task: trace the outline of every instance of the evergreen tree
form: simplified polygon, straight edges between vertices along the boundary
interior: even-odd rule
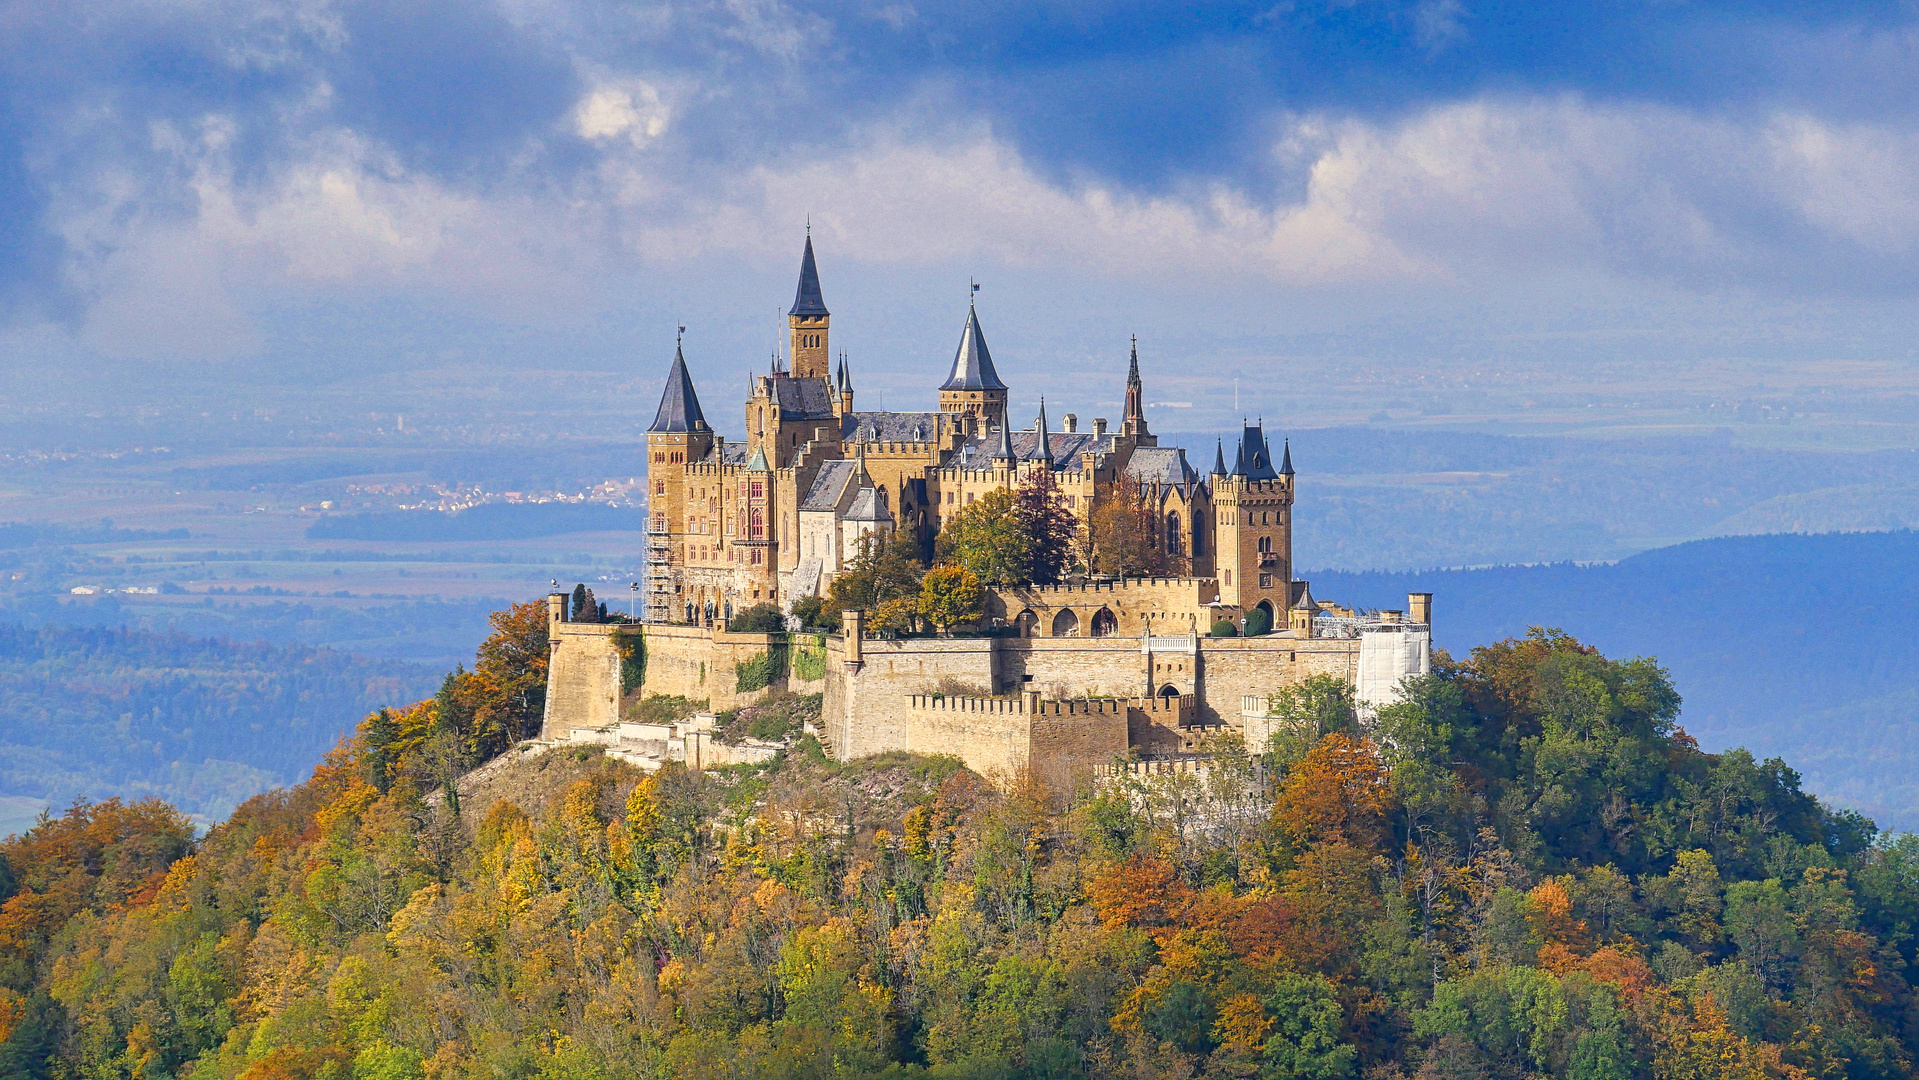
[[[572,593],[569,620],[576,622],[585,622],[590,621],[587,614],[590,609],[590,592],[583,583],[577,583]]]

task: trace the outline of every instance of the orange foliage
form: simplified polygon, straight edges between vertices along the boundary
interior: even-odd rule
[[[1574,917],[1571,912],[1571,897],[1562,879],[1547,879],[1535,887],[1529,894],[1534,906],[1529,919],[1546,944],[1540,950],[1541,964],[1551,970],[1561,970],[1546,962],[1549,953],[1567,969],[1574,965],[1569,961],[1592,947],[1591,935],[1584,921]]]
[[[6,1042],[25,1014],[25,998],[13,990],[0,987],[0,1043]]]
[[[1637,1003],[1657,984],[1657,977],[1647,963],[1638,955],[1624,952],[1612,947],[1602,947],[1578,963],[1577,969],[1587,971],[1598,981],[1614,985],[1628,1002]]]
[[[1095,910],[1109,929],[1129,925],[1146,927],[1171,925],[1190,902],[1192,890],[1179,880],[1175,866],[1167,860],[1137,854],[1125,862],[1112,867],[1093,880],[1089,886],[1089,895]]]
[[[1393,804],[1388,771],[1370,740],[1352,738],[1336,731],[1324,737],[1290,773],[1273,808],[1278,825],[1300,844],[1345,843],[1362,850],[1385,846],[1387,818]]]

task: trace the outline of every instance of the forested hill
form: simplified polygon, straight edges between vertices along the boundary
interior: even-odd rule
[[[1803,772],[1809,789],[1897,828],[1919,828],[1919,823],[1919,655],[1909,628],[1919,614],[1919,531],[1871,533],[1743,536],[1698,541],[1645,552],[1612,564],[1523,566],[1403,573],[1311,572],[1315,596],[1368,606],[1403,608],[1407,591],[1435,592],[1435,638],[1457,655],[1477,643],[1525,633],[1529,625],[1556,626],[1613,654],[1658,656],[1684,697],[1683,725],[1709,749],[1745,746],[1763,756],[1782,755]]]
[[[164,804],[86,806],[0,845],[0,1076],[59,1080],[826,1080],[1903,1080],[1919,1055],[1919,844],[1810,798],[1785,763],[1703,751],[1674,724],[1678,694],[1654,662],[1610,660],[1569,637],[1541,634],[1482,647],[1411,686],[1409,699],[1360,723],[1347,685],[1322,676],[1274,699],[1286,736],[1251,756],[1226,738],[1206,773],[1157,773],[1066,793],[971,775],[957,761],[896,754],[837,765],[803,736],[765,765],[642,774],[588,746],[553,751],[452,782],[464,746],[479,760],[531,712],[546,653],[537,604],[501,616],[471,675],[434,700],[373,716],[300,787],[252,799],[201,840]]]
[[[24,628],[0,624],[0,797],[11,814],[0,822],[0,835],[23,828],[39,804],[62,808],[77,797],[158,796],[208,823],[222,819],[240,802],[267,788],[295,783],[372,709],[431,694],[441,673],[417,664],[374,660],[325,649],[240,643],[178,634],[97,628]]]

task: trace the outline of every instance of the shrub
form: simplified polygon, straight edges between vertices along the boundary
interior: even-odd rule
[[[757,657],[737,665],[735,671],[737,692],[746,693],[766,688],[786,675],[786,647],[780,644]]]
[[[1232,637],[1239,636],[1239,632],[1233,621],[1226,618],[1221,618],[1214,623],[1211,628],[1210,636],[1217,638]]]
[[[1251,637],[1263,636],[1268,634],[1272,631],[1273,623],[1272,613],[1265,607],[1255,607],[1246,614],[1244,624],[1244,636]]]
[[[769,603],[759,603],[737,613],[729,624],[728,630],[738,633],[777,633],[785,630],[785,618],[776,605]]]
[[[807,635],[794,641],[791,669],[793,675],[802,681],[815,681],[824,678],[826,670],[826,653],[823,636]]]

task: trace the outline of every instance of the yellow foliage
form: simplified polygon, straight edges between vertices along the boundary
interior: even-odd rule
[[[1222,1043],[1248,1051],[1254,1051],[1263,1045],[1275,1022],[1267,1014],[1258,996],[1251,993],[1241,993],[1230,996],[1220,1003],[1214,1034]]]
[[[0,986],[0,1043],[6,1042],[25,1015],[26,999],[15,991]]]

